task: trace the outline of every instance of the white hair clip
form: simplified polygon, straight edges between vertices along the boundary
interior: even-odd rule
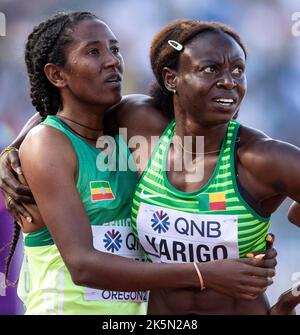
[[[176,41],[172,40],[168,40],[168,44],[178,51],[181,51],[183,49],[183,45]]]

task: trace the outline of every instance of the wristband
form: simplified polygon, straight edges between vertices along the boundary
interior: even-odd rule
[[[199,279],[201,291],[205,289],[204,281],[200,271],[198,267],[196,262],[193,262],[193,264],[195,268]]]
[[[6,147],[0,154],[0,157],[1,159],[3,155],[4,157],[4,154],[10,151],[15,150],[17,151],[17,148],[10,146]]]

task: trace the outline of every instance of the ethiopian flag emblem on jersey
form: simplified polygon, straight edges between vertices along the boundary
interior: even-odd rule
[[[224,193],[211,193],[209,194],[201,194],[198,199],[199,203],[199,207],[201,210],[208,211],[222,210],[226,210],[226,194]]]
[[[115,197],[108,181],[91,181],[90,184],[91,198],[92,202],[94,202],[106,200],[111,200],[115,199]]]

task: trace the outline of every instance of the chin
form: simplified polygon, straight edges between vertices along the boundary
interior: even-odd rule
[[[220,110],[215,111],[215,114],[214,121],[221,124],[222,123],[228,123],[233,117],[236,113],[236,109],[230,111],[229,110],[223,111],[224,110],[220,111]]]
[[[214,117],[206,118],[206,120],[202,119],[201,122],[202,123],[208,126],[216,126],[224,124],[226,124],[232,120],[232,116],[235,114],[215,114]]]

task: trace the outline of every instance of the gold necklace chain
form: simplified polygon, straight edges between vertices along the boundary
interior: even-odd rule
[[[176,140],[176,141],[182,149],[184,151],[188,153],[199,155],[200,154],[205,155],[209,154],[216,153],[220,152],[222,149],[221,147],[221,149],[207,152],[199,153],[187,150],[188,149],[185,149],[181,142],[183,141],[179,140],[178,142],[177,137],[181,138],[180,137],[180,136],[176,134],[176,133],[175,131],[173,137],[172,141],[173,140],[175,136]],[[235,143],[236,143],[240,141],[240,137],[237,137]]]

